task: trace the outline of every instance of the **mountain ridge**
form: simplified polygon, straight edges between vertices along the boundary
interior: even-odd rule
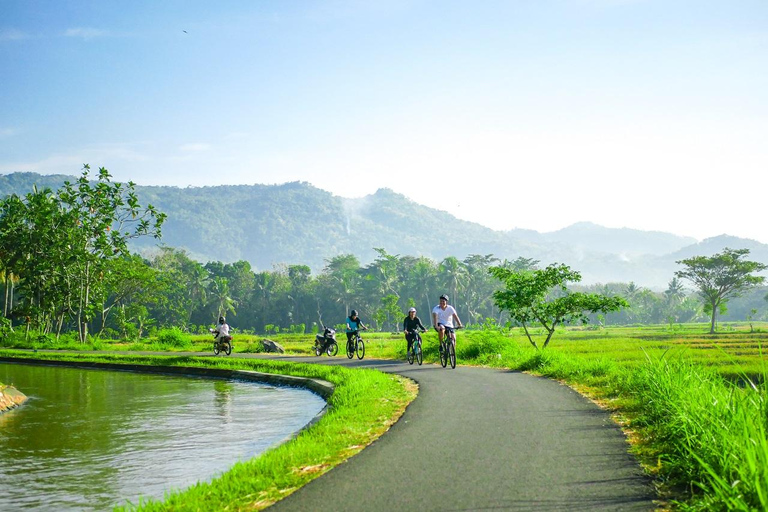
[[[641,286],[664,288],[679,267],[675,262],[694,255],[711,255],[726,247],[751,249],[750,258],[768,264],[768,245],[752,240],[723,235],[703,240],[656,231],[646,231],[630,228],[607,228],[591,222],[577,222],[557,231],[542,233],[527,229],[497,231],[475,222],[458,219],[448,212],[421,205],[386,187],[361,198],[343,198],[302,181],[275,185],[225,185],[209,187],[135,186],[141,205],[151,204],[169,215],[163,230],[163,244],[188,251],[189,256],[200,261],[249,261],[256,270],[268,270],[280,264],[306,264],[315,272],[320,272],[329,259],[340,254],[355,254],[364,265],[378,257],[374,247],[384,248],[389,254],[424,256],[439,261],[450,255],[462,259],[471,254],[492,254],[499,259],[534,258],[544,265],[555,262],[566,263],[582,273],[584,284],[633,281]],[[29,193],[32,187],[58,189],[66,180],[75,181],[75,176],[15,173],[0,176],[0,196]],[[133,250],[150,251],[156,241],[147,239],[133,242]]]

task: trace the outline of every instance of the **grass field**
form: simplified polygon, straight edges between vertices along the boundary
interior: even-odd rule
[[[721,332],[708,335],[708,324],[613,327],[601,329],[572,328],[559,330],[546,351],[535,350],[521,332],[458,331],[457,358],[459,363],[527,371],[566,382],[614,413],[615,419],[627,433],[636,454],[657,483],[664,507],[686,510],[768,510],[768,413],[766,385],[767,366],[763,348],[768,342],[768,323],[721,325]],[[97,342],[92,348],[99,350],[169,350],[213,352],[210,336],[185,336],[174,345],[153,340],[142,343]],[[405,341],[402,334],[365,332],[366,358],[388,358],[405,359]],[[288,354],[312,355],[313,334],[282,334],[269,337],[283,346]],[[234,352],[261,352],[261,337],[235,334]],[[425,363],[437,361],[437,337],[433,331],[424,335]],[[84,348],[77,344],[68,343],[57,346],[48,339],[40,348]],[[345,358],[342,341],[338,357]]]

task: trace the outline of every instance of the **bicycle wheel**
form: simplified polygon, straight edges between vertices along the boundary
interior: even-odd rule
[[[326,352],[328,356],[335,356],[338,352],[338,344],[334,342],[327,348]]]
[[[455,342],[455,339],[453,339],[448,345],[448,351],[451,367],[453,369],[455,369],[456,365]]]
[[[232,347],[231,342],[225,342],[223,348],[224,351],[226,355],[230,355],[232,351]]]
[[[364,342],[362,339],[358,338],[356,344],[356,351],[357,357],[359,360],[363,359],[363,358],[365,354],[365,347]]]
[[[350,360],[354,357],[354,353],[355,351],[353,343],[350,341],[348,341],[346,347],[347,356]]]
[[[213,349],[214,355],[218,355],[220,353],[220,349],[218,344],[219,343],[215,342],[213,344]]]
[[[440,362],[442,367],[445,368],[447,364],[448,359],[448,355],[446,345],[445,341],[441,342],[439,347],[440,357]]]
[[[415,344],[417,343],[414,341],[411,347],[412,348],[407,348],[407,360],[409,364],[413,364],[414,360]]]
[[[418,365],[422,365],[423,356],[422,351],[422,344],[420,339],[419,339],[416,345],[415,350],[416,354],[416,358]]]

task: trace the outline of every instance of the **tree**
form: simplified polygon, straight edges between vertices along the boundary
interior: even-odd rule
[[[705,310],[711,314],[710,335],[715,333],[717,312],[724,308],[730,298],[737,297],[750,287],[758,285],[764,282],[765,278],[761,276],[754,276],[753,273],[765,270],[768,266],[762,263],[741,259],[749,254],[749,249],[733,250],[729,248],[725,248],[722,253],[717,253],[711,257],[699,256],[677,261],[687,268],[675,272],[675,276],[689,280],[698,288],[698,294],[704,304]]]
[[[85,164],[80,178],[75,183],[65,182],[58,195],[64,221],[59,227],[60,236],[67,240],[68,262],[72,272],[72,283],[77,287],[78,293],[73,307],[78,323],[78,329],[81,341],[85,342],[88,331],[88,322],[93,318],[95,306],[102,291],[99,287],[107,262],[117,257],[129,254],[127,244],[129,239],[147,235],[160,238],[160,229],[166,216],[155,209],[152,205],[142,208],[134,191],[136,185],[130,181],[127,185],[111,182],[111,176],[105,168],[99,168],[97,182],[91,183],[89,178],[90,166]]]
[[[585,323],[589,322],[586,313],[607,313],[629,306],[623,297],[608,297],[596,294],[590,294],[579,292],[570,292],[567,287],[567,282],[578,282],[582,279],[580,273],[563,264],[552,264],[542,270],[533,270],[515,271],[501,266],[489,267],[489,273],[504,283],[505,289],[494,292],[494,302],[501,309],[508,311],[512,319],[522,324],[529,342],[538,350],[538,345],[533,339],[528,328],[530,323],[537,322],[543,326],[547,333],[542,349],[547,347],[558,325],[578,321]]]

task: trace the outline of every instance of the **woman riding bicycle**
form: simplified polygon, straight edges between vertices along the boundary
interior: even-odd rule
[[[444,294],[439,297],[439,304],[432,309],[432,322],[433,326],[438,333],[440,343],[442,343],[447,329],[461,328],[462,324],[454,307],[449,305],[448,304],[448,296]],[[457,324],[454,327],[454,318]]]
[[[425,332],[426,330],[421,321],[416,315],[416,309],[412,307],[408,310],[408,315],[404,318],[403,328],[407,342],[407,354],[411,349],[412,345],[416,337],[417,330],[421,330],[421,332]]]
[[[350,343],[354,334],[361,329],[367,330],[367,328],[359,317],[357,311],[353,309],[350,314],[346,319],[346,334],[348,343]]]

